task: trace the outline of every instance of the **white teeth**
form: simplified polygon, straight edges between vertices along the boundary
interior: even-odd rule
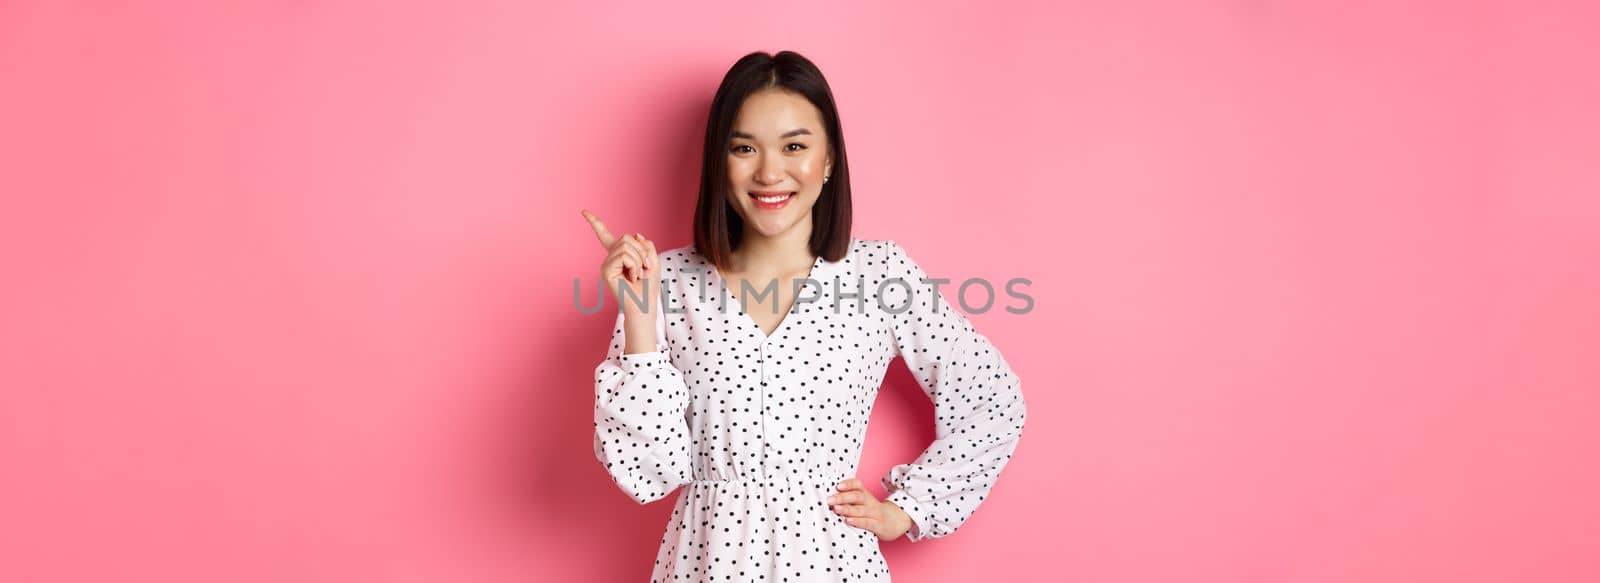
[[[780,202],[784,200],[790,196],[786,194],[773,197],[755,197],[760,201],[766,203],[775,203]]]

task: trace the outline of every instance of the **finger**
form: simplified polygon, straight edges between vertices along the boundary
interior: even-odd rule
[[[641,234],[641,238],[648,253],[647,255],[651,261],[651,270],[659,270],[659,255],[653,241],[645,238]]]
[[[852,526],[866,530],[876,532],[881,525],[880,521],[872,518],[862,517],[850,517],[845,519],[846,523]]]
[[[871,498],[869,494],[861,490],[849,490],[835,495],[832,498],[835,504],[864,504],[870,500],[875,501],[875,498]]]
[[[852,477],[841,482],[836,488],[840,490],[861,489],[865,487],[859,479]]]
[[[630,245],[625,238],[616,240],[616,248],[612,251],[624,265],[627,277],[630,283],[638,283],[638,279],[645,274],[645,257],[634,245]]]
[[[617,251],[624,256],[630,257],[635,260],[635,266],[643,266],[645,261],[642,249],[628,236],[625,236],[616,242]]]
[[[642,243],[630,236],[624,238],[623,246],[627,248],[638,261],[641,268],[647,270],[651,269],[650,260]]]
[[[620,265],[624,277],[632,282],[632,275],[631,271],[639,265],[639,260],[630,249],[623,245],[617,245],[611,252],[606,261]]]
[[[580,212],[589,223],[601,245],[609,249],[616,240],[598,217],[591,212],[585,209]]]
[[[870,517],[875,516],[872,507],[866,505],[853,504],[849,505],[836,505],[832,508],[834,512],[843,516],[856,517]]]
[[[640,254],[645,263],[646,270],[654,270],[656,266],[652,256],[651,247],[646,238],[641,233],[634,233],[630,235],[634,247]]]
[[[638,259],[630,255],[623,255],[620,260],[624,267],[623,277],[631,283],[636,282],[640,266]]]

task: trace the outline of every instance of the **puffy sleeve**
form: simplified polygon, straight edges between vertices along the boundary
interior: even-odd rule
[[[682,373],[672,365],[666,340],[664,310],[657,310],[657,351],[624,355],[625,339],[624,316],[619,309],[608,355],[595,369],[594,447],[596,456],[620,489],[642,505],[661,498],[691,480],[689,438],[685,414],[688,401],[688,391]]]
[[[959,528],[985,499],[1018,444],[1027,412],[1019,380],[997,349],[922,278],[928,277],[895,241],[888,240],[886,250],[886,279],[902,278],[907,285],[892,283],[878,289],[892,328],[897,354],[902,357],[924,392],[935,404],[936,439],[911,463],[893,466],[882,482],[890,500],[906,511],[914,524],[906,536],[912,541],[947,536]]]

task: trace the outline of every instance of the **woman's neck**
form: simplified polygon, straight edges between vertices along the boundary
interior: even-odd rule
[[[809,247],[810,234],[808,230],[796,228],[773,237],[764,236],[751,230],[745,232],[738,248],[733,251],[732,271],[746,277],[767,278],[781,277],[793,273],[806,273],[816,260]]]

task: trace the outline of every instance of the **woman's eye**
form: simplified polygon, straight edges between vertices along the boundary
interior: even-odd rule
[[[736,145],[731,148],[731,151],[737,153],[744,153],[748,151],[753,151],[753,148],[747,145]],[[798,143],[792,143],[785,146],[788,151],[798,151],[806,149],[806,145]]]

